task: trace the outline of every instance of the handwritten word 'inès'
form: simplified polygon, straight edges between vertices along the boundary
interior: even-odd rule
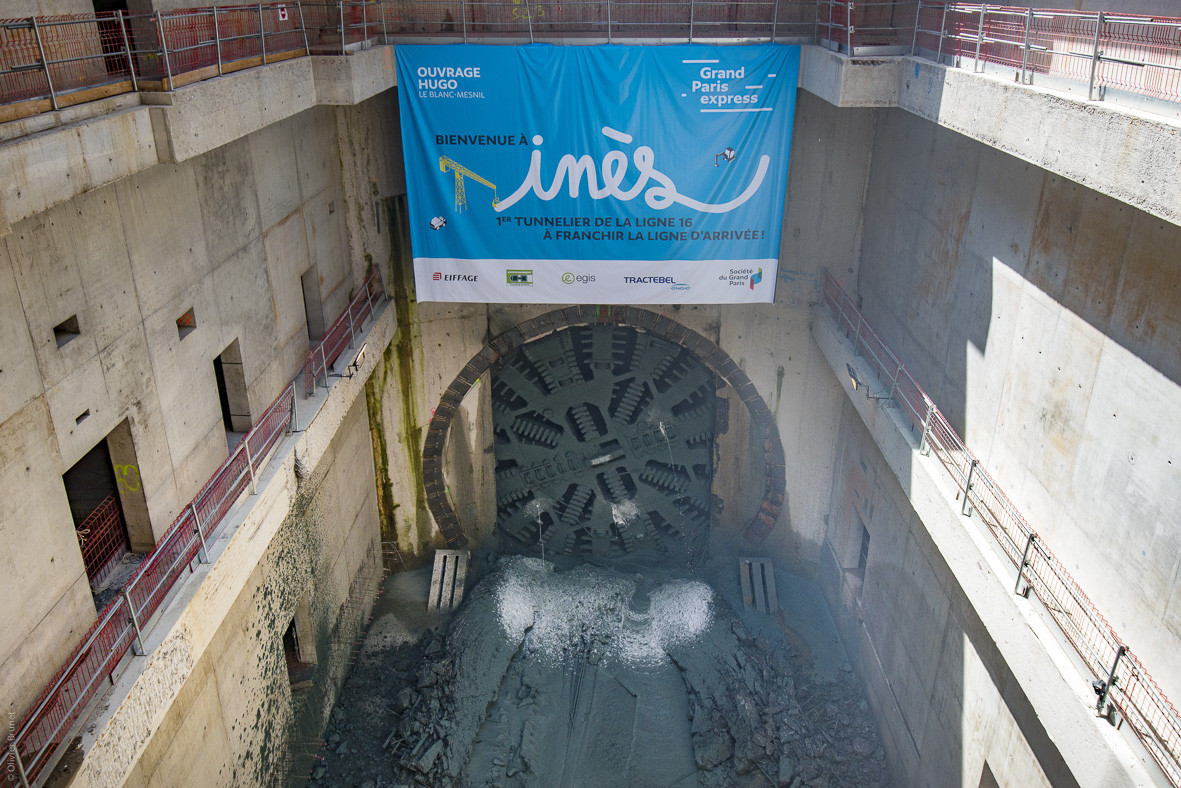
[[[642,144],[634,151],[632,159],[640,175],[630,189],[620,189],[628,170],[628,157],[623,151],[613,150],[604,154],[601,166],[603,185],[599,186],[595,161],[589,154],[578,157],[567,153],[559,160],[552,183],[548,189],[543,187],[541,179],[541,151],[532,150],[528,173],[516,191],[495,206],[496,212],[502,212],[515,204],[531,190],[543,201],[552,201],[561,190],[564,180],[568,178],[568,193],[571,198],[578,198],[582,179],[586,178],[588,195],[595,200],[613,197],[622,201],[630,201],[642,192],[648,206],[659,211],[678,203],[703,213],[726,213],[744,204],[760,187],[769,167],[770,156],[761,156],[754,178],[742,193],[728,202],[717,204],[705,203],[679,193],[671,179],[654,168],[654,150]],[[601,133],[608,138],[627,144],[632,143],[632,136],[604,126]],[[542,135],[535,135],[532,140],[534,146],[540,147],[544,141]]]

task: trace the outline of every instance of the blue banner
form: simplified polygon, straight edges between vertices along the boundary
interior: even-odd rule
[[[535,303],[739,303],[773,302],[800,53],[799,46],[767,44],[744,46],[400,46],[396,48],[401,126],[418,300]]]

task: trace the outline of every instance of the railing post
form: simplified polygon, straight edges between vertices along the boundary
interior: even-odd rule
[[[852,39],[854,27],[853,20],[854,4],[852,0],[847,0],[846,5],[846,29],[848,54],[851,59],[854,55]]]
[[[974,73],[983,70],[980,66],[980,61],[981,47],[983,36],[983,31],[985,16],[987,8],[987,4],[981,4],[980,16],[978,24],[978,28],[974,67]]]
[[[15,741],[9,743],[9,749],[15,764],[22,788],[29,788],[30,784]]]
[[[946,26],[946,19],[948,3],[944,2],[943,5],[940,28],[939,42],[936,62],[941,63],[942,61],[942,49]]]
[[[38,26],[36,17],[31,17],[30,19],[37,43],[42,65],[45,73],[50,94],[52,109],[56,111],[59,107],[57,101],[52,79],[39,27]]]
[[[688,43],[693,44],[695,16],[695,0],[690,0],[690,21]]]
[[[297,403],[298,397],[296,387],[293,385],[290,409],[290,418],[288,427],[286,431],[289,434],[298,431],[297,416]]]
[[[362,47],[368,43],[369,36],[368,36],[367,11],[367,2],[362,0],[361,4],[362,12]]]
[[[253,459],[250,448],[249,441],[249,431],[243,439],[244,450],[246,454],[249,474],[250,492],[251,495],[257,495],[257,491]]]
[[[964,500],[961,509],[961,514],[968,517],[972,515],[973,509],[970,500],[970,494],[973,488],[973,479],[975,471],[978,465],[978,460],[973,457],[969,470],[964,490]]]
[[[466,8],[467,4],[467,0],[461,0],[461,10],[462,26],[463,40],[465,44],[468,43],[467,24]]]
[[[1109,671],[1107,682],[1094,682],[1093,685],[1098,696],[1098,700],[1096,706],[1097,713],[1102,716],[1105,714],[1104,706],[1112,688],[1118,680],[1116,673],[1119,662],[1128,649],[1122,643],[1118,648],[1115,658]]]
[[[215,44],[218,72],[219,76],[223,75],[223,62],[220,35],[220,30],[218,18],[217,7],[215,6],[211,8],[213,17],[215,38]]]
[[[318,347],[320,358],[322,374],[323,374],[326,388],[328,387],[329,381],[326,364],[326,359],[325,359],[323,342]]]
[[[916,7],[916,11],[912,41],[911,56],[914,56],[917,52],[917,37],[920,24],[920,17],[922,6],[922,0],[918,0]]]
[[[1018,569],[1016,584],[1014,588],[1014,594],[1027,598],[1031,587],[1028,583],[1022,589],[1023,574],[1024,570],[1029,564],[1029,556],[1033,545],[1037,538],[1036,533],[1031,532],[1027,540]]]
[[[1093,42],[1093,51],[1088,90],[1088,100],[1094,100],[1095,86],[1097,74],[1097,68],[1100,57],[1099,42],[1104,19],[1104,12],[1101,11],[1097,13],[1095,34]]]
[[[296,3],[299,14],[300,26],[305,46],[305,55],[310,56],[310,46],[307,34],[307,30],[301,0],[297,0]]]
[[[1033,7],[1027,9],[1024,33],[1023,50],[1020,79],[1022,84],[1028,84],[1026,75],[1029,62],[1030,44],[1030,35],[1032,24]]]
[[[919,439],[919,454],[925,457],[931,453],[931,416],[935,411],[935,406],[929,399],[927,402],[927,416],[923,421],[923,437]]]
[[[120,27],[128,63],[129,71],[133,87],[133,91],[138,91],[138,87],[137,78],[133,54],[130,45],[129,37],[127,32],[125,19],[126,11],[121,10],[117,12],[120,23]]]
[[[350,302],[346,311],[347,321],[348,319],[349,335],[348,348],[353,348],[355,339],[354,329],[353,302]]]
[[[156,11],[158,32],[160,37],[160,44],[162,56],[165,66],[165,74],[168,84],[167,90],[172,91],[173,85],[169,58],[164,30],[162,22],[162,16],[160,11]]]
[[[265,23],[263,11],[261,2],[257,6],[259,25],[260,48],[263,65],[267,65],[267,57],[265,41]]]
[[[530,43],[534,44],[534,36],[532,22],[532,11],[528,0],[525,0],[526,10],[526,15],[528,26],[530,39]]]
[[[344,4],[343,0],[337,0],[338,5],[341,43],[341,55],[346,54],[346,36],[344,14]]]
[[[143,646],[143,640],[141,628],[134,607],[132,600],[126,588],[120,592],[128,609],[129,616],[135,632],[135,638],[132,644],[132,651],[135,656],[144,656],[146,652]]]
[[[200,550],[198,554],[198,559],[200,563],[209,563],[207,547],[204,536],[202,527],[198,513],[194,502],[189,505],[196,528],[200,543]]]
[[[772,28],[771,42],[775,43],[777,36],[777,23],[779,0],[774,0]]]
[[[608,43],[612,44],[612,23],[611,0],[607,0],[607,31]]]
[[[887,400],[893,400],[896,390],[896,384],[903,366],[899,362],[892,380],[890,392]]]
[[[378,0],[381,15],[382,31],[382,44],[385,45],[388,43],[388,34],[385,11],[385,0]],[[462,14],[466,19],[466,5],[466,0],[462,0],[463,9]],[[464,26],[466,31],[466,20],[465,19]],[[465,35],[465,43],[466,41],[466,33]]]

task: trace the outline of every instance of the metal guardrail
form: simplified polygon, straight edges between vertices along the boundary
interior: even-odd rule
[[[174,522],[137,569],[120,594],[103,609],[89,632],[38,698],[0,751],[0,786],[29,786],[43,777],[101,687],[104,678],[114,684],[114,671],[129,650],[142,656],[142,629],[161,607],[187,567],[192,572],[192,561],[208,562],[206,544],[217,535],[229,511],[245,491],[256,492],[256,476],[283,434],[295,427],[297,384],[314,387],[317,375],[321,373],[327,386],[328,369],[344,349],[352,344],[383,294],[380,277],[375,268],[366,278],[360,292],[334,322],[319,345],[309,353],[303,371],[278,396]]]
[[[306,356],[301,376],[303,381],[305,398],[314,395],[317,384],[322,378],[324,387],[328,385],[329,370],[345,349],[352,347],[363,323],[372,313],[374,304],[379,300],[382,293],[381,279],[375,267],[364,282],[360,291],[350,302],[346,309],[327,330],[324,335]]]
[[[1039,75],[1054,77],[1086,86],[1088,100],[1102,99],[1109,89],[1171,102],[1181,102],[1181,19],[1098,12],[1020,8],[982,4],[941,4],[919,0],[910,50],[912,54],[933,54],[936,60],[951,59],[955,65],[968,60],[976,71],[990,64],[1013,69],[1014,79],[1028,85]]]
[[[321,373],[327,386],[327,370],[345,348],[352,345],[383,294],[380,277],[376,269],[366,277],[361,290],[327,331],[321,343],[309,353],[303,371],[285,388],[176,519],[123,588],[122,593],[106,606],[79,646],[34,703],[0,753],[0,787],[33,785],[46,775],[89,705],[97,696],[105,678],[114,684],[114,671],[129,650],[143,656],[142,631],[176,585],[186,567],[192,572],[192,561],[208,562],[206,544],[216,537],[229,511],[245,491],[256,492],[256,476],[283,434],[295,427],[297,383],[314,386],[317,375]]]
[[[90,631],[39,697],[9,741],[6,752],[0,753],[0,786],[32,785],[44,774],[106,679],[114,684],[114,670],[129,650],[138,655],[144,655],[142,629],[158,610],[183,573],[194,561],[207,562],[206,543],[215,537],[234,502],[249,487],[253,492],[255,475],[263,467],[272,448],[289,427],[294,412],[295,384],[289,384],[181,514],[177,517],[116,598],[105,607]]]
[[[823,299],[858,352],[870,362],[880,380],[890,382],[889,400],[896,401],[920,438],[921,452],[935,454],[963,494],[963,514],[977,512],[1018,571],[1015,592],[1025,597],[1032,590],[1065,635],[1094,677],[1093,687],[1098,697],[1097,712],[1107,715],[1113,707],[1126,720],[1173,786],[1181,786],[1181,716],[1135,656],[1028,523],[895,355],[865,321],[858,307],[828,273],[824,274]]]
[[[97,587],[109,575],[120,559],[129,548],[121,510],[116,496],[112,493],[97,506],[92,513],[75,526],[87,575],[92,588]]]
[[[538,42],[811,41],[852,55],[911,54],[959,64],[1013,68],[1016,80],[1027,84],[1040,76],[1087,85],[1087,99],[1102,100],[1108,89],[1170,102],[1181,102],[1181,18],[1171,18],[914,0],[528,0],[313,0],[306,2],[224,6],[138,14],[124,12],[0,20],[0,122],[124,92],[140,90],[168,90],[240,69],[312,54],[345,55],[373,45],[406,41],[523,43]]]

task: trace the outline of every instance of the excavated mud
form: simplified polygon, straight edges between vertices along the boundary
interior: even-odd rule
[[[780,617],[743,610],[741,617],[717,588],[720,572],[682,575],[652,572],[629,574],[585,564],[562,572],[538,558],[501,558],[469,594],[461,610],[448,620],[418,615],[408,624],[378,617],[332,713],[323,748],[309,784],[374,788],[399,785],[742,786],[870,786],[891,784],[879,737],[860,686],[841,655],[818,661]]]

